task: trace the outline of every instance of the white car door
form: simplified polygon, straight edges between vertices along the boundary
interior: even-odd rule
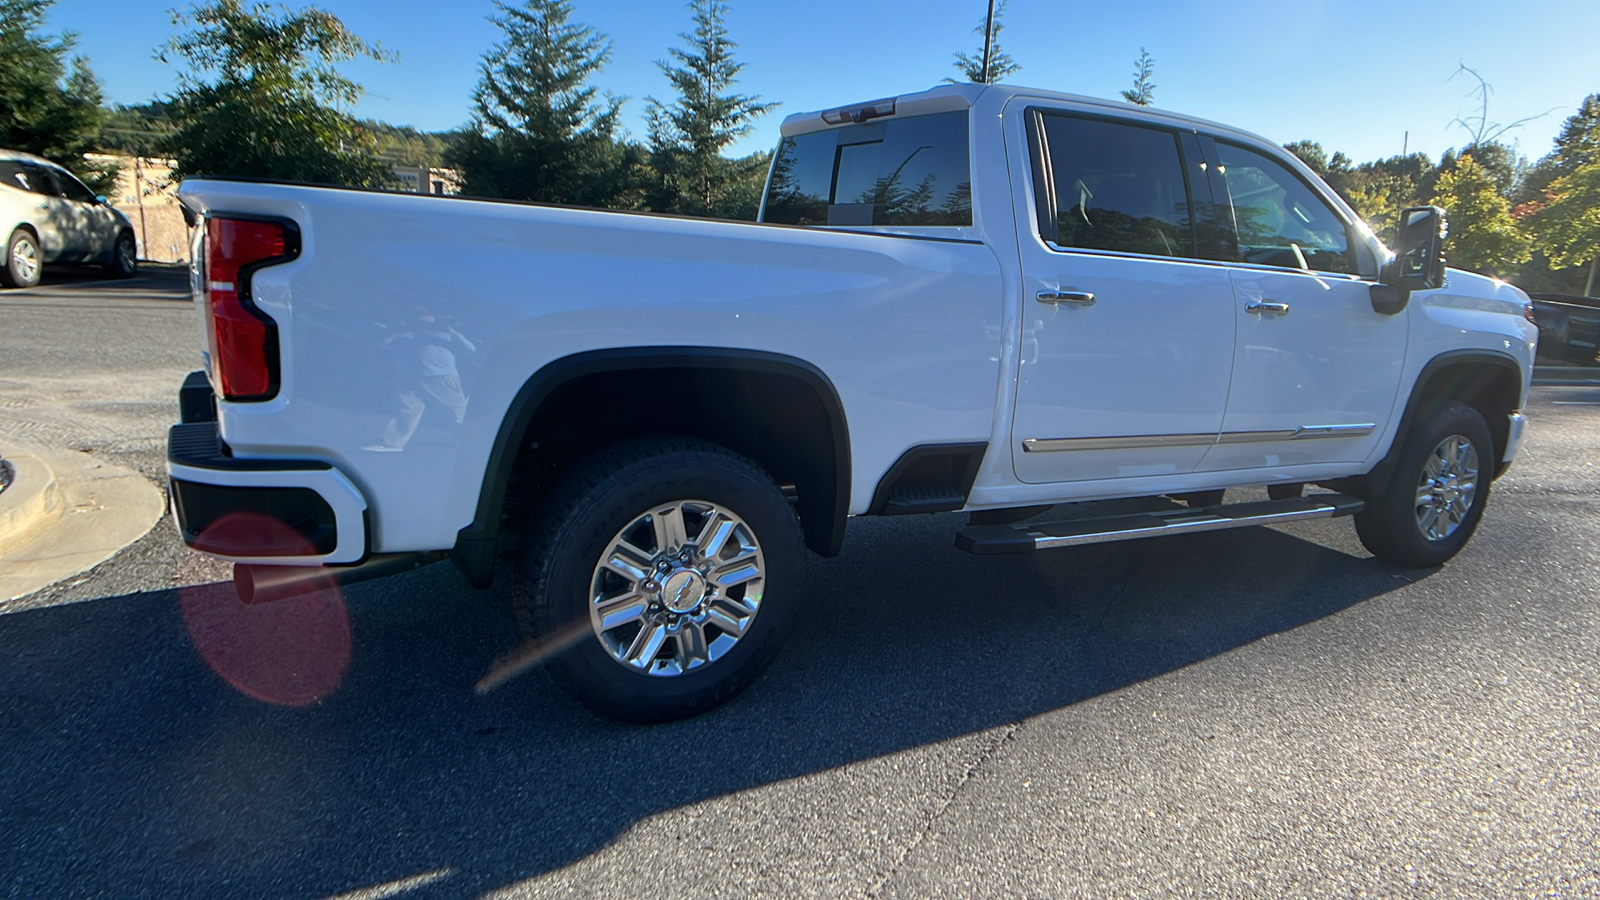
[[[1023,483],[1051,483],[1183,473],[1194,469],[1221,430],[1234,354],[1233,289],[1226,266],[1200,260],[1184,169],[1201,163],[1192,134],[1143,122],[1053,108],[1042,102],[1026,111],[1035,205],[1017,205],[1026,341],[1019,374],[1013,430],[1014,472]]]
[[[1199,466],[1201,470],[1234,470],[1361,462],[1374,451],[1397,401],[1408,336],[1408,316],[1375,313],[1371,303],[1371,282],[1358,275],[1349,223],[1292,169],[1261,150],[1220,139],[1204,142],[1220,176],[1210,180],[1222,218],[1233,223],[1238,246],[1231,265],[1238,336],[1233,378],[1221,438]]]
[[[38,234],[42,261],[52,262],[62,258],[67,248],[67,226],[70,220],[64,199],[60,197],[55,175],[48,169],[35,163],[19,163],[14,177],[17,183],[32,194],[33,206],[29,220]]]

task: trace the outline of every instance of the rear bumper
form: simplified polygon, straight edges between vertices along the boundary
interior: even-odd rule
[[[208,397],[200,398],[201,388],[193,375],[185,384],[180,406],[184,422],[169,429],[167,455],[173,513],[178,530],[189,547],[236,562],[284,565],[358,564],[368,556],[370,542],[366,500],[349,478],[329,463],[313,460],[234,458],[220,436]]]

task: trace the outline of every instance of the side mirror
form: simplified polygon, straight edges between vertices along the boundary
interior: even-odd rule
[[[1400,215],[1395,259],[1385,266],[1371,295],[1375,311],[1388,315],[1396,314],[1407,305],[1411,291],[1436,289],[1444,284],[1446,263],[1442,253],[1443,242],[1448,233],[1445,210],[1434,206],[1406,208]]]
[[[96,203],[100,205],[106,205],[108,202],[108,198],[104,195],[97,195],[95,198]]]

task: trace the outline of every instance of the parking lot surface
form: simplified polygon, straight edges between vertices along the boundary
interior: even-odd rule
[[[711,897],[1600,896],[1600,567],[1600,387],[1536,388],[1529,441],[1465,553],[1437,572],[1394,569],[1367,556],[1344,520],[996,557],[970,557],[951,547],[956,515],[853,521],[842,557],[809,566],[810,609],[773,669],[734,703],[693,720],[655,727],[626,726],[587,715],[537,670],[483,697],[471,689],[499,655],[517,646],[506,569],[492,591],[473,592],[448,565],[361,585],[282,617],[347,657],[283,676],[300,688],[315,669],[322,700],[298,706],[262,701],[261,671],[217,673],[216,611],[228,595],[227,568],[184,549],[167,523],[93,571],[0,608],[0,895],[12,896]],[[180,272],[120,284],[58,274],[39,290],[0,293],[0,432],[92,453],[160,480],[164,429],[176,416],[176,385],[197,362],[199,334]]]

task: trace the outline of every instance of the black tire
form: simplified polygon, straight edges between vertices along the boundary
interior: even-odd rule
[[[109,262],[104,267],[106,274],[111,277],[124,279],[132,277],[137,271],[137,245],[132,233],[124,231],[118,236],[113,248]]]
[[[545,663],[548,673],[569,693],[596,713],[632,722],[659,722],[695,715],[725,702],[747,687],[770,663],[793,624],[798,605],[803,551],[798,519],[775,481],[753,462],[720,446],[689,438],[655,437],[630,440],[600,451],[564,473],[537,506],[519,552],[515,599],[519,621],[533,637],[570,636],[568,645]],[[690,545],[699,526],[690,524],[692,500],[710,504],[740,519],[760,551],[760,594],[740,636],[718,631],[713,622],[699,632],[701,643],[721,642],[721,655],[681,667],[687,652],[677,637],[664,638],[643,662],[655,675],[620,660],[610,642],[629,625],[604,633],[589,616],[594,593],[610,575],[597,568],[631,526],[655,528],[651,511],[682,503]],[[644,595],[665,602],[673,578],[652,568],[673,559],[671,547],[661,547],[648,532],[635,545],[649,544],[654,562],[641,567],[650,579],[633,583],[658,586],[660,593]],[[673,614],[655,601],[639,619],[636,636]],[[717,602],[713,587],[697,611]],[[674,674],[654,668],[658,666],[683,668]],[[684,613],[685,628],[695,613]],[[726,591],[744,597],[738,586]],[[737,548],[725,544],[724,557]]]
[[[0,281],[9,287],[26,288],[36,286],[41,279],[43,258],[37,239],[26,230],[18,229],[11,234],[6,242],[4,259],[0,263]],[[27,264],[30,259],[33,265]]]
[[[1459,552],[1473,535],[1487,502],[1496,458],[1490,432],[1480,412],[1464,404],[1449,401],[1417,421],[1408,436],[1388,486],[1381,497],[1369,498],[1363,511],[1354,517],[1358,537],[1367,550],[1382,560],[1405,567],[1428,568],[1443,564]],[[1431,537],[1423,532],[1420,494],[1430,457],[1451,437],[1463,438],[1471,447],[1476,460],[1476,476],[1470,504],[1449,533]]]

